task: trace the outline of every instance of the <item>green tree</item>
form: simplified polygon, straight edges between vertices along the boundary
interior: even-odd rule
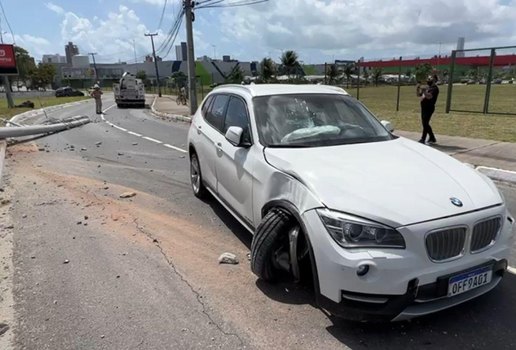
[[[383,72],[382,73],[382,68],[378,67],[376,67],[373,69],[372,76],[376,87],[378,84]]]
[[[226,83],[230,83],[241,84],[244,79],[244,74],[240,66],[238,65],[236,65],[232,70],[230,74],[228,75],[226,79]]]
[[[326,75],[328,79],[328,84],[331,85],[336,84],[338,81],[341,73],[337,65],[335,64],[333,64],[328,66],[326,71]]]
[[[136,74],[136,78],[142,80],[142,81],[146,81],[147,79],[147,75],[145,71],[143,70],[138,70]]]
[[[283,67],[285,75],[289,75],[288,76],[290,80],[293,76],[298,76],[299,74],[300,64],[298,60],[298,55],[295,51],[291,50],[288,50],[283,53],[281,57],[281,63]]]
[[[276,70],[275,65],[271,58],[270,58],[265,57],[260,63],[260,75],[263,81],[267,83],[271,81],[272,79],[276,74]]]
[[[36,66],[34,58],[29,55],[28,51],[21,47],[15,46],[14,48],[16,61],[18,70],[18,81],[26,86],[30,86],[30,72],[34,70]]]
[[[181,71],[176,71],[178,72],[174,72],[170,77],[171,80],[174,86],[174,87],[179,88],[187,85],[187,76]]]
[[[426,81],[426,78],[431,74],[433,70],[432,66],[428,63],[422,63],[424,64],[419,64],[415,67],[415,71],[416,81],[418,82],[422,82]]]
[[[52,64],[44,63],[40,63],[37,67],[33,68],[30,72],[30,78],[32,82],[32,86],[35,88],[41,88],[46,89],[53,81],[56,73],[56,69]]]

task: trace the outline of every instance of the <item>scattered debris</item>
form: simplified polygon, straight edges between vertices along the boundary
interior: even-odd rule
[[[98,147],[102,144],[102,143],[103,142],[99,141],[94,144]]]
[[[67,259],[65,259],[63,263],[64,264],[68,264],[70,261]]]
[[[81,225],[82,223],[82,221],[79,221],[78,220],[77,225]]]
[[[131,144],[134,146],[139,145],[137,144],[139,143],[135,142]]]
[[[110,187],[106,186],[105,185],[104,190],[108,190],[109,188]]]
[[[57,305],[58,301],[57,303],[57,300],[55,300],[53,301],[54,305]]]
[[[247,253],[247,257],[248,261],[251,261],[251,253]]]
[[[125,192],[119,195],[120,198],[130,198],[136,196],[136,193],[134,192]]]
[[[39,146],[38,151],[42,152],[46,150],[45,149],[44,147],[40,147]]]
[[[83,148],[85,147],[81,148],[81,151],[87,151],[87,148]]]
[[[117,155],[120,156],[124,155],[124,153],[120,152],[118,152]]]
[[[105,338],[105,335],[101,335],[100,338],[103,338],[101,339]]]
[[[5,333],[9,330],[9,326],[8,325],[4,323],[0,323],[0,335],[3,335]]]
[[[88,220],[89,218],[86,214],[84,217],[85,220]]]
[[[22,218],[26,219],[24,218],[27,218],[27,214],[23,214],[22,217]]]
[[[235,254],[224,252],[218,259],[219,263],[222,264],[238,264],[239,262]]]
[[[8,199],[2,199],[1,201],[0,199],[0,204],[3,205],[11,204],[9,203],[12,202]]]
[[[156,239],[153,239],[153,243],[159,244],[158,243],[160,242]]]

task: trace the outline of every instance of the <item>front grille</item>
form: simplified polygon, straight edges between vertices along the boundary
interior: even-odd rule
[[[470,249],[472,253],[477,252],[491,245],[495,240],[499,230],[501,226],[501,217],[496,217],[481,222],[476,224],[473,230]]]
[[[434,261],[444,261],[461,255],[463,251],[466,235],[466,228],[462,227],[454,228],[432,232],[426,236],[426,247],[429,257]]]

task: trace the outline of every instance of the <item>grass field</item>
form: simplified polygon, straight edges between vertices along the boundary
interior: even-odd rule
[[[516,142],[516,115],[508,115],[484,114],[468,112],[455,112],[445,113],[447,86],[440,86],[440,93],[432,121],[432,126],[435,133],[447,135],[489,139],[501,141]],[[400,99],[400,111],[396,113],[397,86],[384,86],[376,87],[360,88],[360,100],[381,119],[389,120],[394,123],[395,129],[410,131],[421,131],[419,99],[415,96],[415,86],[406,86],[401,88]],[[455,85],[453,88],[452,109],[461,110],[482,111],[484,102],[485,85]],[[491,89],[490,105],[489,112],[516,113],[516,85],[493,85]],[[354,88],[347,91],[356,97],[357,90]]]
[[[52,96],[52,97],[28,98],[18,98],[14,100],[15,106],[27,100],[32,101],[35,105],[34,109],[62,104],[86,99],[90,98],[88,96],[66,97],[61,97],[57,98]],[[7,100],[3,98],[0,102],[0,118],[9,119],[13,116],[20,113],[30,110],[30,108],[15,108],[9,109],[7,106]]]

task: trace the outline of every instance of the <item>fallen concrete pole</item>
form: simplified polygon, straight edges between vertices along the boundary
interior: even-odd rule
[[[83,117],[76,118],[69,121],[46,125],[21,126],[19,127],[0,127],[0,139],[4,139],[8,138],[17,137],[37,135],[50,133],[62,131],[89,123],[90,119],[85,116]]]

